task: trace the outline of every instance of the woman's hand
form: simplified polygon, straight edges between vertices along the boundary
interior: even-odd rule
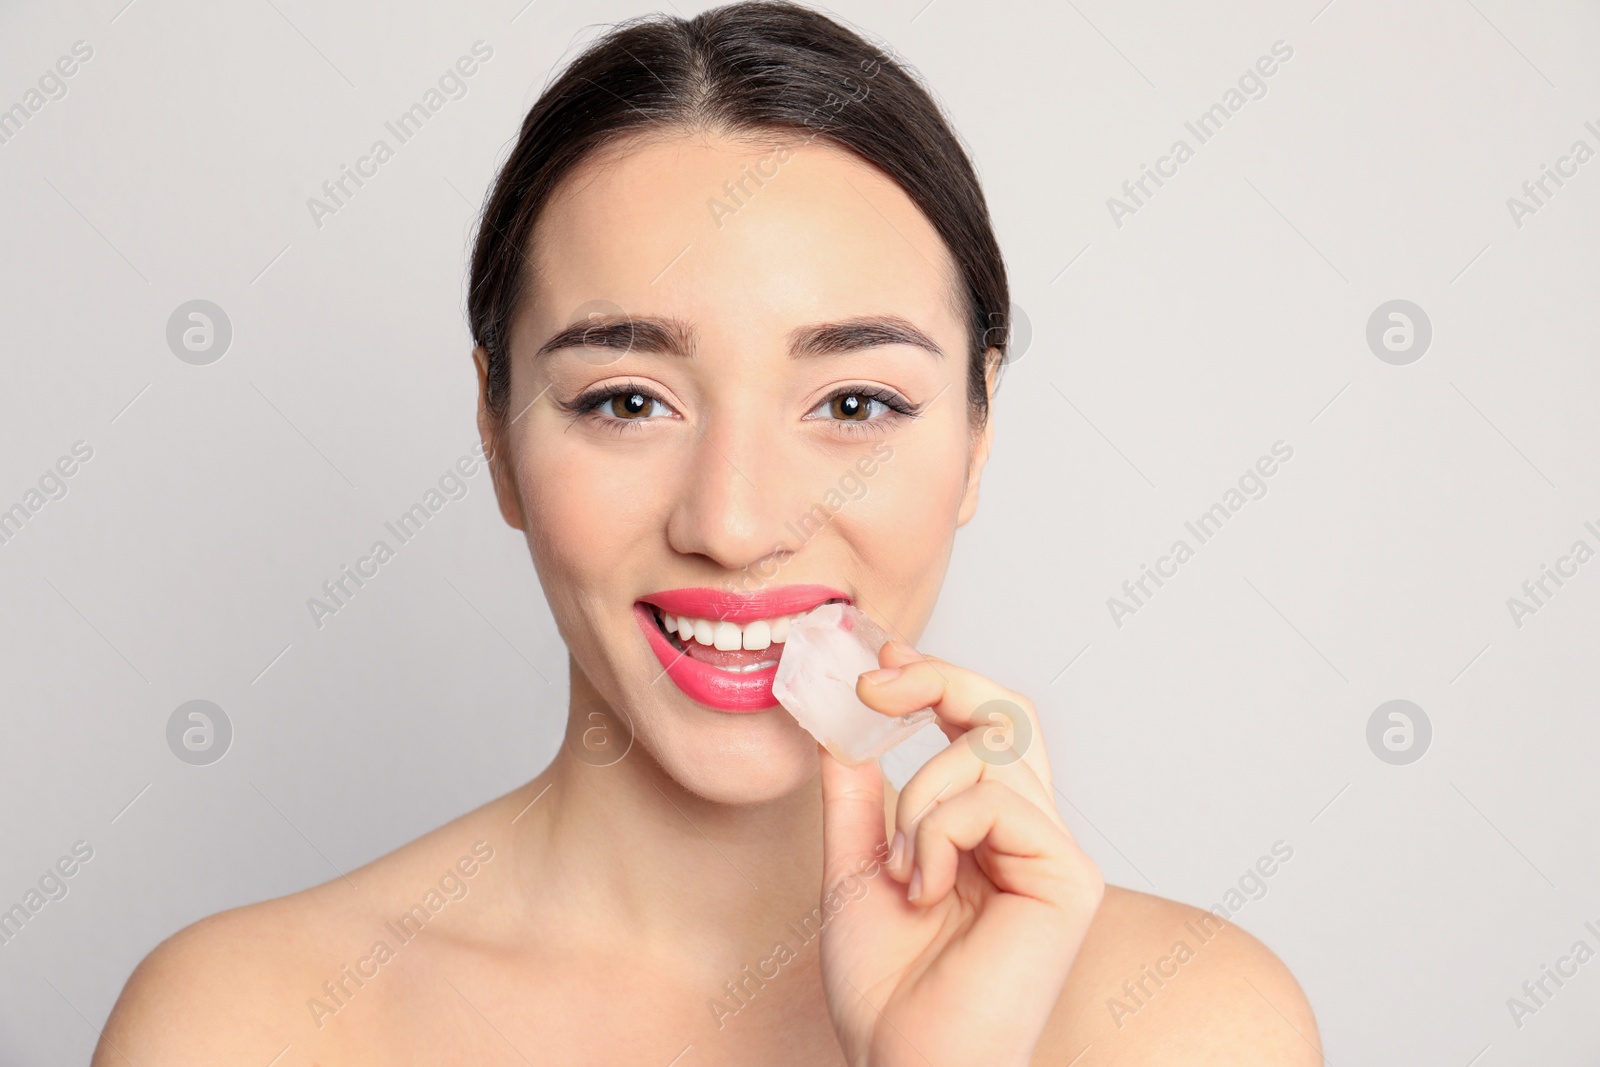
[[[856,692],[872,708],[897,717],[931,705],[952,744],[915,773],[897,800],[893,845],[886,842],[883,777],[876,760],[851,769],[821,752],[824,811],[824,906],[836,905],[821,937],[821,965],[829,1011],[851,1067],[1019,1067],[1028,1063],[1104,892],[1099,868],[1080,850],[1055,809],[1049,766],[1035,712],[1029,700],[971,672],[890,641],[879,653],[881,668],[861,675]]]

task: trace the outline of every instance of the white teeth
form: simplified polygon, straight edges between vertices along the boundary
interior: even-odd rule
[[[756,620],[743,626],[742,647],[748,650],[762,650],[771,646],[771,628],[767,620]]]
[[[693,641],[725,651],[738,650],[763,650],[786,641],[790,622],[803,612],[752,621],[742,625],[725,620],[707,620],[675,615],[662,611],[660,615],[663,627],[668,633],[675,633],[682,642]]]
[[[742,648],[742,632],[739,625],[728,621],[719,621],[715,627],[714,636],[714,647],[721,651],[736,650]]]
[[[777,660],[765,660],[760,662],[739,666],[718,666],[717,669],[730,673],[749,673],[770,668],[776,665]]]

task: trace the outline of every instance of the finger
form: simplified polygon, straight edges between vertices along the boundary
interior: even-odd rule
[[[849,875],[859,873],[868,865],[882,862],[887,856],[883,776],[877,760],[869,760],[855,767],[845,766],[819,745],[824,824],[824,887],[830,887]]]
[[[879,649],[879,662],[881,667],[898,667],[910,662],[932,658],[921,653],[913,646],[898,639],[890,639]]]
[[[942,732],[953,741],[978,725],[993,729],[983,737],[986,746],[1001,754],[1008,748],[1025,761],[1048,789],[1053,783],[1036,711],[1027,697],[1003,687],[980,674],[936,658],[925,656],[864,673],[857,679],[856,694],[868,706],[886,715],[901,716],[929,706],[936,712]]]
[[[890,851],[890,874],[902,883],[909,878],[915,858],[915,833],[919,822],[938,804],[967,790],[982,781],[999,781],[1039,808],[1062,829],[1066,828],[1056,809],[1053,796],[1024,761],[991,751],[983,736],[989,728],[977,727],[957,739],[926,762],[908,781],[896,799],[895,832]]]
[[[917,827],[915,847],[917,860],[907,898],[920,907],[928,907],[943,899],[953,889],[962,852],[973,852],[985,873],[999,890],[1059,906],[1093,896],[1098,871],[1071,839],[1036,806],[1002,783],[986,780],[938,805]]]
[[[934,657],[919,654],[918,658],[866,672],[859,677],[856,688],[857,695],[873,709],[892,716],[901,716],[924,707],[933,707],[943,724],[965,730],[988,721],[977,711],[983,703],[996,698],[1009,699],[1021,705],[1027,703],[1027,698],[994,682],[981,674]],[[880,649],[880,663],[885,658]]]

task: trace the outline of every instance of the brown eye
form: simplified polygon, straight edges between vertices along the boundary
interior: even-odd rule
[[[904,418],[915,418],[918,408],[898,398],[895,394],[847,390],[819,402],[806,418],[826,421],[881,424]]]
[[[844,394],[833,399],[830,403],[830,413],[837,419],[849,421],[866,421],[870,415],[870,399],[860,394]]]
[[[621,392],[612,397],[608,405],[613,415],[620,419],[632,420],[647,417],[653,400],[640,392]]]

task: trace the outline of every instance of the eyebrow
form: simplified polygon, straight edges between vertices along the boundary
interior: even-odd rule
[[[866,348],[894,345],[905,345],[921,348],[942,359],[944,350],[925,333],[909,321],[897,316],[855,318],[840,322],[799,327],[789,334],[790,358],[835,354]]]
[[[695,351],[695,330],[680,320],[670,318],[598,316],[564,327],[538,348],[535,358],[566,348],[583,347],[646,352],[692,358]],[[806,325],[790,331],[787,338],[790,358],[833,355],[875,347],[905,345],[920,348],[943,360],[945,351],[922,330],[902,317],[892,315],[859,317],[837,322]]]

